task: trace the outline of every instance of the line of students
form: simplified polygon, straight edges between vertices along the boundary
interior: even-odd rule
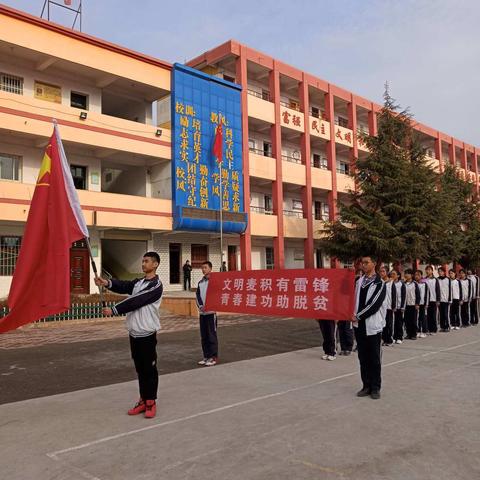
[[[386,307],[385,326],[382,333],[383,345],[401,344],[405,338],[412,340],[437,334],[439,322],[440,332],[447,332],[472,325],[476,325],[479,321],[478,310],[478,303],[480,295],[480,279],[470,271],[460,270],[457,278],[455,270],[450,270],[448,277],[443,267],[438,268],[438,277],[433,276],[433,266],[427,266],[425,279],[422,270],[405,269],[403,280],[399,271],[395,270],[388,272],[387,267],[381,267],[379,275],[386,284]]]

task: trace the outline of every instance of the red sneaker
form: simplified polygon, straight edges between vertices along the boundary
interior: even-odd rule
[[[135,405],[134,407],[127,411],[128,415],[137,415],[146,411],[146,406],[144,401],[142,400],[144,399],[139,399],[139,400]]]
[[[154,418],[156,415],[156,404],[155,400],[147,400],[145,406],[146,406],[145,413],[145,418]]]

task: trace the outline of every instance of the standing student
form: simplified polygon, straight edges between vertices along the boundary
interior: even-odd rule
[[[158,373],[156,365],[157,359],[156,347],[157,343],[156,333],[160,328],[159,310],[163,292],[163,286],[156,272],[160,262],[160,258],[157,252],[146,252],[142,259],[142,270],[145,276],[131,281],[122,281],[114,279],[108,280],[98,277],[94,278],[97,286],[104,286],[115,293],[129,294],[128,298],[116,304],[111,308],[104,308],[102,313],[106,316],[126,314],[126,325],[129,335],[131,354],[137,372],[140,398],[133,408],[128,411],[129,416],[144,413],[146,418],[154,418],[156,414],[156,404],[158,385]]]
[[[337,328],[340,345],[341,351],[340,349],[339,355],[347,356],[351,355],[353,349],[354,341],[354,335],[353,326],[351,321],[342,321],[337,321]]]
[[[426,267],[426,275],[425,282],[427,286],[428,290],[429,302],[427,308],[427,327],[429,335],[436,335],[438,328],[437,323],[438,311],[440,303],[440,286],[438,278],[434,277],[433,272],[433,267],[430,265]]]
[[[480,289],[480,283],[478,275],[473,274],[472,270],[467,270],[467,277],[471,280],[473,292],[471,301],[470,302],[470,324],[475,325],[479,323],[478,310],[478,301]]]
[[[452,300],[452,296],[451,279],[446,276],[446,272],[443,267],[439,267],[438,271],[439,275],[438,280],[440,288],[440,303],[439,307],[440,327],[440,332],[449,332],[450,328],[449,319],[449,310]]]
[[[459,281],[462,287],[462,303],[460,309],[460,315],[462,327],[468,327],[470,324],[470,303],[472,298],[473,292],[472,281],[468,278],[465,270],[461,269],[459,272]]]
[[[381,387],[381,335],[385,322],[385,307],[384,303],[386,292],[386,285],[375,272],[375,259],[370,256],[364,256],[361,263],[364,274],[356,281],[355,292],[355,309],[352,318],[357,344],[361,375],[363,387],[356,395],[360,397],[369,396],[373,399],[379,399]]]
[[[456,277],[457,277],[455,270],[451,269],[449,271],[449,275],[451,282],[452,297],[452,301],[450,306],[449,317],[450,323],[452,330],[456,330],[460,329],[460,309],[461,307],[463,294],[462,293],[462,285]]]
[[[427,326],[427,317],[426,310],[429,303],[429,290],[427,284],[422,280],[423,272],[420,270],[415,270],[415,280],[417,283],[420,293],[420,300],[418,312],[417,328],[418,334],[418,338],[426,338],[428,329]]]
[[[406,300],[406,290],[405,285],[401,278],[400,272],[398,270],[394,270],[391,272],[396,292],[396,309],[394,313],[394,343],[399,344],[403,343],[404,329],[404,315]]]
[[[198,282],[196,293],[196,299],[199,312],[199,319],[202,349],[203,353],[203,359],[198,362],[198,365],[207,366],[213,366],[217,364],[218,360],[217,316],[216,312],[210,311],[205,311],[204,305],[205,305],[207,291],[208,287],[209,277],[212,270],[212,263],[209,261],[204,261],[201,267],[204,277]]]
[[[405,316],[406,338],[410,340],[417,340],[417,314],[420,303],[420,291],[418,285],[413,278],[414,273],[412,269],[406,269],[404,273],[405,281],[406,297]]]
[[[336,328],[334,320],[318,320],[318,322],[323,339],[323,345],[322,345],[324,352],[322,359],[332,361],[336,359],[336,347],[335,343]]]
[[[187,259],[184,265],[183,266],[183,274],[184,286],[184,290],[190,291],[191,287],[191,277],[192,267],[188,259]]]
[[[396,288],[392,276],[392,272],[388,272],[386,267],[381,267],[379,271],[380,276],[386,285],[385,308],[386,308],[385,321],[385,326],[382,332],[382,346],[391,346],[393,343],[393,319],[396,308]]]

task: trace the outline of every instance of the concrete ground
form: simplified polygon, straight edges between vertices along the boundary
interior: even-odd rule
[[[473,327],[384,349],[382,399],[358,398],[354,395],[360,386],[356,356],[340,357],[334,362],[322,361],[320,347],[311,348],[164,375],[160,379],[159,412],[154,420],[127,416],[125,412],[137,395],[134,381],[0,405],[0,477],[11,480],[78,480],[217,479],[228,480],[307,479],[472,480],[480,477],[480,327]]]

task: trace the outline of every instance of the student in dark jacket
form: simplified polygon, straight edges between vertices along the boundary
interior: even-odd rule
[[[142,267],[145,277],[131,281],[107,280],[96,276],[95,283],[99,286],[104,286],[115,293],[129,294],[128,298],[116,304],[111,308],[104,308],[102,313],[106,316],[126,314],[126,324],[129,334],[131,354],[134,363],[138,378],[140,398],[134,407],[128,411],[129,416],[144,413],[146,418],[154,418],[156,414],[156,403],[158,384],[157,355],[156,351],[157,339],[157,332],[160,328],[159,309],[161,302],[163,291],[162,283],[156,273],[160,260],[158,253],[154,252],[146,252],[142,260]]]
[[[188,259],[187,259],[184,265],[183,266],[183,274],[184,286],[184,290],[189,291],[190,291],[191,287],[191,277],[192,267]]]

